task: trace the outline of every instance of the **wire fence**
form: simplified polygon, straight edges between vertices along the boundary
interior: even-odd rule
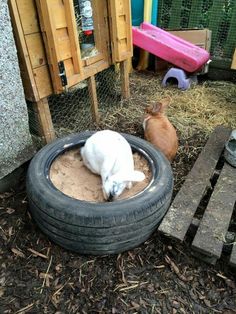
[[[98,127],[93,120],[91,108],[91,96],[89,92],[87,80],[84,80],[72,88],[65,92],[58,95],[54,94],[48,97],[49,107],[55,132],[57,137],[61,137],[73,133],[83,131],[89,129],[97,129]],[[101,120],[104,120],[107,113],[116,107],[121,103],[121,86],[119,69],[112,66],[109,68],[96,74],[95,76],[97,95],[99,107],[99,115],[101,116]],[[33,136],[39,147],[41,145],[40,136],[40,128],[38,119],[33,109],[32,103],[28,102],[28,106],[30,125],[30,129]]]
[[[159,0],[159,19],[158,23],[160,27],[167,29],[203,28],[209,28],[212,32],[211,53],[214,59],[222,59],[229,62],[231,60],[236,44],[236,0],[226,0],[224,1],[216,0]]]

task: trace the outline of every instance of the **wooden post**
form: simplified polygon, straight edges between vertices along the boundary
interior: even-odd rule
[[[129,64],[128,60],[125,60],[120,63],[121,79],[121,90],[122,96],[124,99],[128,99],[130,96],[129,79]]]
[[[97,96],[96,88],[96,84],[94,75],[88,78],[88,86],[89,94],[91,105],[92,114],[94,122],[98,123],[99,121],[98,103]]]
[[[40,131],[42,136],[45,140],[46,143],[48,143],[54,140],[55,138],[55,133],[52,121],[49,107],[47,98],[45,98],[33,103],[33,105],[34,109],[37,114],[40,127],[41,130]]]
[[[232,61],[231,68],[232,69],[236,70],[236,47],[235,49]]]

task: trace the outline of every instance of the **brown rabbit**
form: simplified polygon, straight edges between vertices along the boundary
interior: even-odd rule
[[[145,139],[151,143],[161,151],[162,151],[169,161],[171,161],[175,158],[178,148],[178,140],[175,128],[168,119],[165,114],[165,110],[167,106],[168,106],[170,102],[170,98],[165,98],[158,102],[153,105],[147,107],[145,111],[146,112],[143,123],[144,133]]]

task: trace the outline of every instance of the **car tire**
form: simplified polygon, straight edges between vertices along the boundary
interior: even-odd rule
[[[28,169],[26,182],[29,207],[32,216],[39,227],[52,241],[65,248],[83,254],[101,255],[119,253],[135,247],[144,242],[152,233],[156,229],[170,205],[173,191],[173,176],[171,167],[169,162],[163,154],[146,141],[131,135],[126,134],[122,134],[130,144],[133,150],[143,155],[149,163],[152,173],[152,179],[148,186],[142,191],[136,195],[127,199],[120,200],[113,202],[108,202],[100,203],[81,201],[68,196],[59,191],[52,183],[49,176],[50,166],[55,159],[66,151],[74,148],[83,146],[87,138],[91,136],[94,132],[89,131],[72,135],[57,140],[43,147],[33,158]]]

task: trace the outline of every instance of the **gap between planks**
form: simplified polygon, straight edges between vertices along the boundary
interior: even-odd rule
[[[216,260],[220,258],[222,252],[226,234],[228,230],[234,208],[236,197],[236,169],[226,163],[225,163],[222,170],[208,204],[200,223],[199,227],[193,241],[192,247],[199,252],[212,257],[216,259]]]

